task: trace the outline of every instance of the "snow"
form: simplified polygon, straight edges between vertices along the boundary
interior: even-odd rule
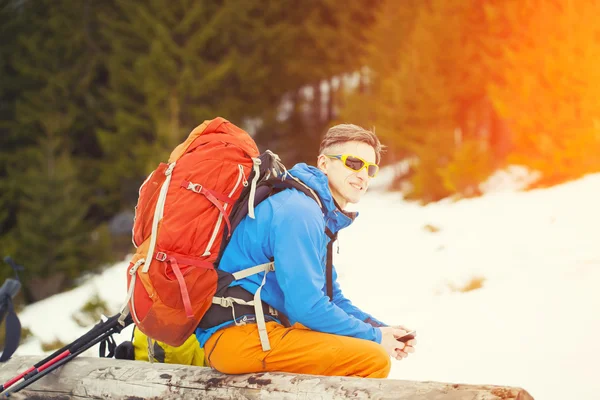
[[[497,171],[493,174],[485,181],[479,185],[482,192],[485,193],[500,192],[520,190],[524,190],[541,177],[541,173],[538,171],[533,171],[524,166],[516,165],[509,165],[507,168]]]
[[[600,281],[600,248],[597,237],[600,191],[600,173],[555,187],[522,192],[504,183],[500,190],[489,189],[484,197],[454,201],[447,200],[423,206],[404,201],[400,195],[376,190],[368,194],[356,208],[362,213],[353,226],[341,232],[339,239],[340,253],[334,256],[344,294],[360,307],[391,324],[401,324],[417,330],[419,342],[415,353],[401,361],[394,361],[390,378],[458,383],[521,386],[537,399],[596,399],[600,390],[597,361],[600,357],[600,298],[596,287]],[[19,314],[23,325],[31,329],[36,338],[21,345],[17,354],[43,355],[39,340],[70,342],[87,331],[76,324],[70,317],[97,292],[116,314],[125,296],[125,273],[128,264],[125,260],[88,279],[81,287],[27,307]],[[457,290],[477,278],[483,278],[483,288],[465,292]],[[129,339],[130,329],[116,338],[118,342]],[[96,349],[85,355],[98,354]]]

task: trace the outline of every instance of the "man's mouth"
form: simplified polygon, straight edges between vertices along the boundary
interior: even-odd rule
[[[362,192],[363,188],[361,185],[353,184],[355,183],[351,183],[349,184],[358,190],[361,190]]]

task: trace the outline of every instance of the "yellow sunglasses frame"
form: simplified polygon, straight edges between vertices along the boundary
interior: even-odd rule
[[[371,178],[375,178],[379,172],[379,168],[378,164],[368,162],[360,157],[351,154],[329,155],[325,154],[325,156],[331,159],[337,159],[341,161],[346,168],[357,173],[366,168],[368,173],[368,167],[372,165],[378,168],[373,176],[367,175]],[[353,157],[363,162],[363,165],[360,169],[356,170],[350,167],[346,163],[347,157]]]

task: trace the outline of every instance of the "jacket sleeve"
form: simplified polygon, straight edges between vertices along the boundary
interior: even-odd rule
[[[333,277],[333,303],[342,309],[350,315],[375,327],[390,326],[385,323],[377,319],[371,315],[363,311],[354,305],[353,305],[351,301],[344,296],[342,292],[339,284],[337,281],[337,273],[334,266],[332,275]]]
[[[271,232],[276,280],[284,295],[285,312],[292,323],[298,322],[312,330],[381,342],[381,330],[349,314],[329,299],[324,292],[325,282],[325,274],[323,260],[326,241],[324,221],[320,209],[308,197],[302,197],[290,207],[286,205],[277,210],[274,217]]]

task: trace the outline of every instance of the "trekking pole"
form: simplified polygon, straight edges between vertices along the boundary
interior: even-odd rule
[[[122,330],[115,327],[97,337],[83,346],[82,346],[76,351],[72,353],[68,351],[61,353],[58,357],[43,365],[34,372],[24,376],[25,380],[0,394],[5,397],[10,397],[11,394],[15,393],[32,384],[56,369],[62,366],[88,349],[108,338],[110,336],[115,333],[118,333]]]
[[[25,376],[31,373],[35,374],[35,373],[39,372],[40,368],[51,361],[60,356],[65,357],[64,353],[73,352],[77,350],[81,346],[84,341],[97,336],[108,328],[105,325],[115,317],[111,317],[111,319],[97,324],[85,334],[71,343],[64,346],[37,363],[25,371],[1,385],[0,386],[0,392],[6,389]]]
[[[79,338],[72,343],[56,351],[52,354],[25,371],[0,386],[1,396],[8,397],[13,393],[17,392],[36,381],[95,345],[108,339],[112,334],[119,333],[127,326],[133,322],[130,316],[126,318],[123,325],[118,321],[120,313],[93,327],[90,331]],[[24,380],[10,389],[7,389],[23,378]]]
[[[61,348],[57,350],[53,353],[27,370],[12,378],[8,381],[1,385],[0,386],[0,393],[6,389],[11,386],[25,376],[37,370],[38,372],[44,365],[63,353],[69,350],[69,349],[75,342],[72,343]]]

